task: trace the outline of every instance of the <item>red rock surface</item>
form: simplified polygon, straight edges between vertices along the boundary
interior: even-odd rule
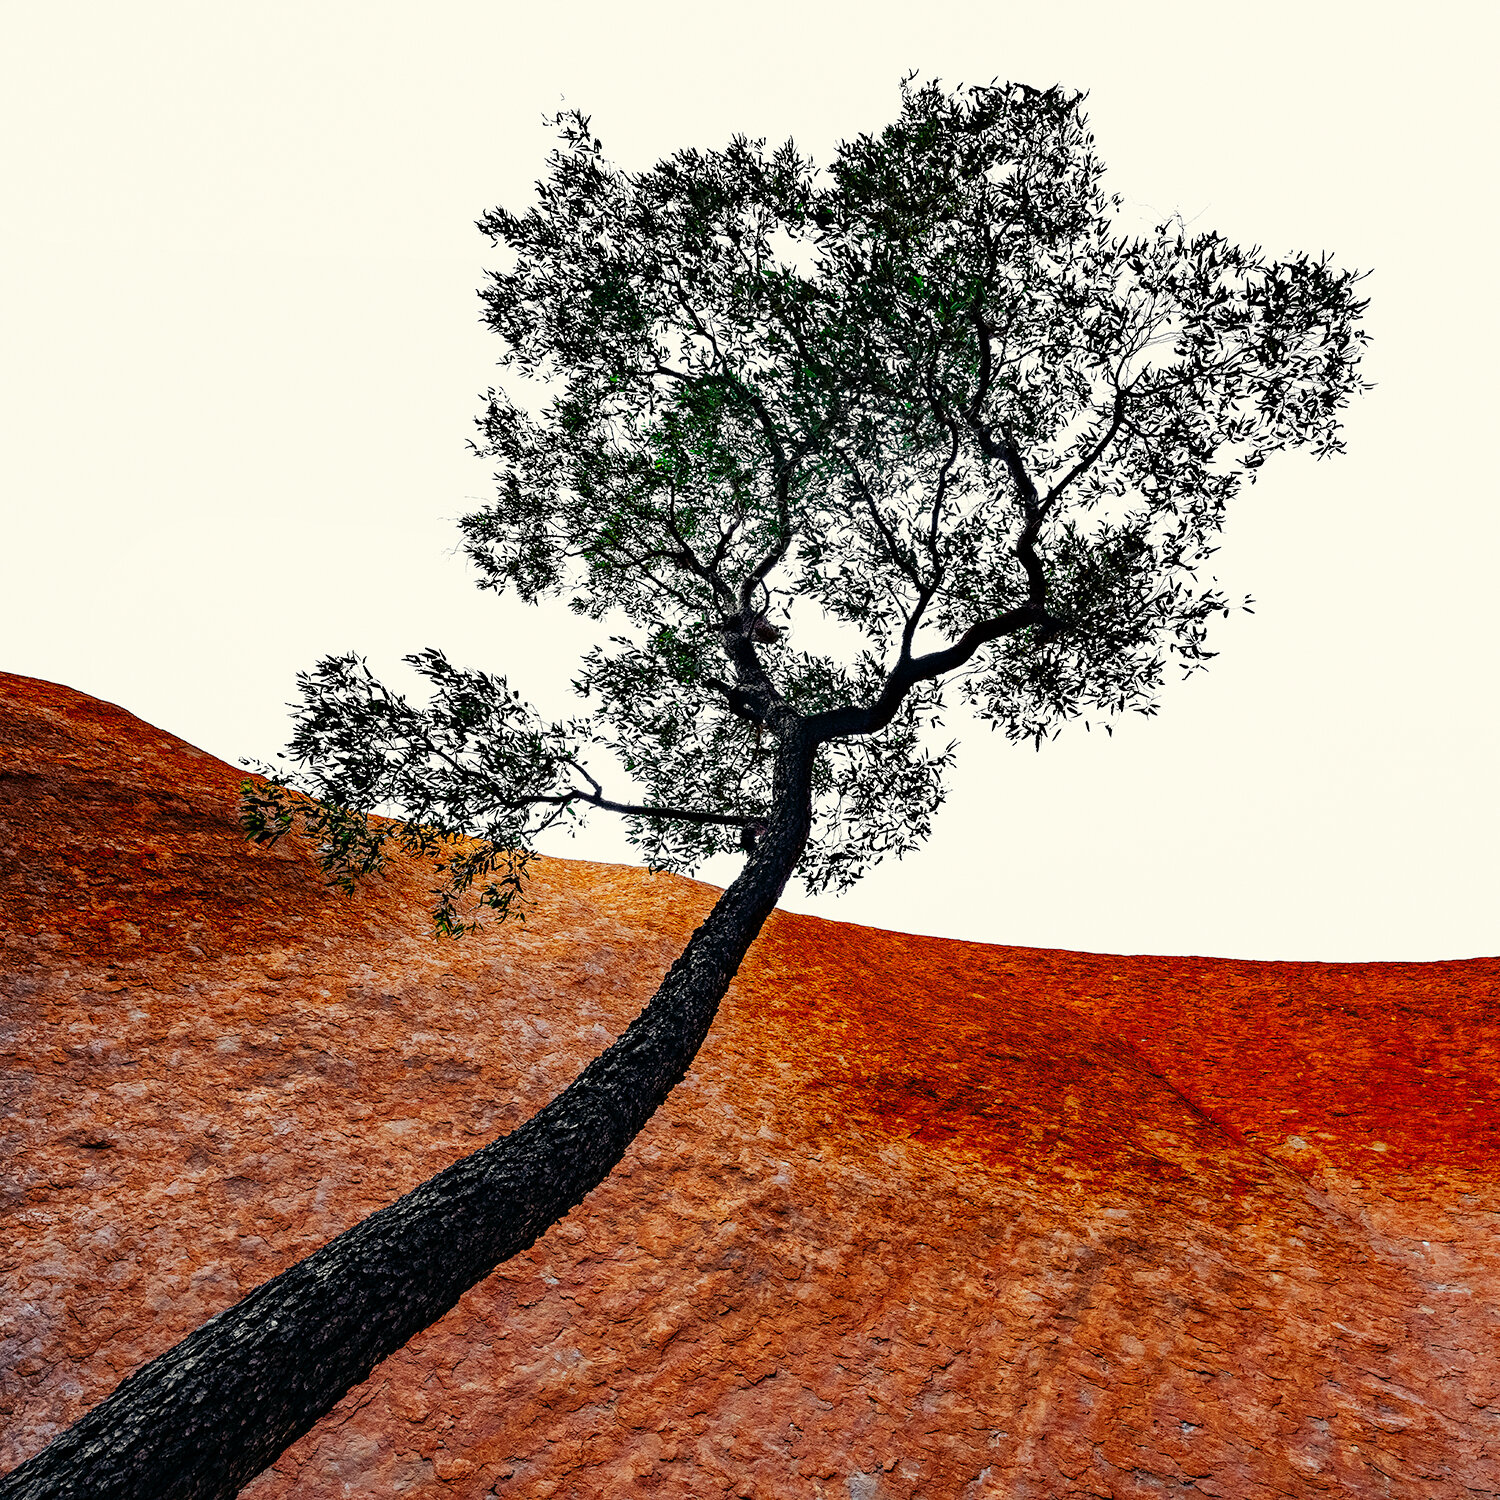
[[[1470,1496],[1500,1492],[1498,961],[1349,965],[1108,956],[995,947],[889,933],[778,913],[752,952],[690,1077],[586,1204],[383,1366],[245,1493],[279,1497],[833,1497],[844,1500],[1099,1496]],[[0,1470],[25,1458],[140,1364],[276,1271],[537,1107],[628,1022],[715,894],[708,886],[624,868],[543,860],[529,923],[443,944],[427,934],[422,869],[406,864],[347,901],[324,891],[305,849],[251,850],[235,830],[236,771],[118,709],[48,683],[0,675],[0,910],[7,1152],[0,1243]]]

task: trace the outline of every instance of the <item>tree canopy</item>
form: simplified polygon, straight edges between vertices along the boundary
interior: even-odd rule
[[[1014,739],[1041,742],[1069,720],[1153,711],[1167,666],[1202,667],[1210,619],[1231,607],[1207,569],[1231,500],[1278,449],[1340,450],[1340,411],[1360,385],[1360,276],[1308,253],[1276,258],[1170,219],[1146,233],[1124,232],[1077,93],[1012,84],[946,89],[908,76],[895,123],[841,144],[830,166],[738,135],[721,151],[682,150],[642,172],[612,167],[586,115],[566,112],[534,205],[520,215],[497,207],[479,225],[505,256],[480,293],[509,380],[488,394],[477,450],[496,466],[496,498],[460,523],[482,585],[533,602],[556,596],[601,627],[575,678],[583,710],[568,722],[546,722],[497,675],[453,665],[436,648],[408,657],[433,690],[422,706],[384,688],[356,655],[328,658],[303,677],[292,754],[311,805],[274,786],[247,790],[247,827],[272,839],[301,816],[322,838],[327,870],[344,882],[379,864],[390,838],[446,854],[435,917],[450,932],[466,926],[464,890],[501,914],[514,910],[537,834],[597,807],[620,812],[650,866],[690,872],[708,855],[753,846],[774,801],[774,747],[794,724],[811,745],[812,830],[796,872],[809,889],[844,888],[882,857],[909,851],[929,833],[955,749],[940,733],[945,703],[961,703]],[[606,796],[598,752],[636,783],[630,796]]]

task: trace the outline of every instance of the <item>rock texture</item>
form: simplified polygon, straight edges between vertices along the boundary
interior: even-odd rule
[[[1499,961],[1349,965],[1123,957],[992,947],[889,933],[778,913],[754,948],[692,1073],[612,1177],[576,1212],[384,1365],[246,1492],[257,1497],[823,1497],[852,1500],[1102,1496],[1473,1496],[1500,1493],[1500,1085]],[[0,1471],[26,1458],[136,1367],[288,1263],[538,1107],[629,1021],[716,893],[688,880],[556,859],[540,863],[529,922],[441,944],[426,931],[424,871],[404,864],[347,900],[324,891],[306,849],[251,850],[235,830],[236,771],[117,708],[37,680],[0,675],[0,906],[6,1155],[0,1213]]]

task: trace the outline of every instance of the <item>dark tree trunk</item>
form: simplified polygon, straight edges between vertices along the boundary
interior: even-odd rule
[[[691,1065],[740,962],[778,900],[809,833],[811,745],[794,725],[779,746],[774,813],[745,866],[671,968],[648,1006],[619,1039],[543,1109],[514,1131],[458,1162],[261,1286],[131,1376],[47,1448],[0,1480],[0,1500],[207,1500],[233,1496],[312,1426],[379,1363],[444,1314],[500,1263],[528,1247],[603,1181]]]

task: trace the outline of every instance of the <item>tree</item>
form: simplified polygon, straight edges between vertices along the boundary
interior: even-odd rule
[[[347,884],[380,865],[391,839],[439,857],[436,926],[460,934],[484,912],[517,914],[536,835],[594,808],[622,814],[650,866],[691,871],[706,855],[742,848],[745,864],[630,1028],[540,1113],[294,1265],[152,1363],[4,1483],[3,1496],[214,1496],[234,1494],[385,1358],[600,1183],[688,1068],[741,961],[794,872],[810,889],[844,888],[878,859],[910,850],[928,834],[954,749],[933,739],[947,700],[1038,746],[1068,720],[1153,710],[1166,667],[1205,665],[1208,621],[1230,607],[1205,570],[1232,497],[1281,448],[1339,451],[1339,412],[1361,386],[1358,276],[1308,254],[1277,260],[1172,220],[1143,235],[1121,233],[1077,94],[1012,85],[946,90],[906,78],[895,124],[842,144],[826,173],[786,146],[735,138],[724,151],[683,151],[640,174],[611,167],[585,116],[565,113],[536,205],[522,216],[496,209],[480,225],[508,257],[481,293],[513,384],[490,394],[478,450],[497,466],[496,499],[461,523],[483,586],[532,602],[555,596],[611,633],[582,660],[579,719],[547,723],[500,679],[426,651],[408,658],[433,688],[425,706],[387,690],[356,656],[329,658],[303,677],[292,750],[302,793],[271,781],[247,790],[247,830],[267,842],[298,826],[318,839],[329,878]],[[637,801],[615,800],[596,777],[602,753],[637,782]]]

